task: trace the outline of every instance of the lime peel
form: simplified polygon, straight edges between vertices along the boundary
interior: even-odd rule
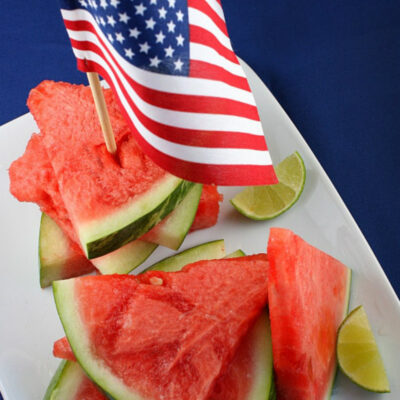
[[[389,382],[385,370],[384,365],[366,314],[363,306],[359,306],[350,313],[341,324],[338,331],[337,346],[337,356],[339,367],[345,375],[357,385],[369,391],[383,393],[390,392]]]
[[[285,158],[282,162],[278,164],[275,170],[279,183],[275,185],[259,186],[252,186],[246,188],[235,196],[230,202],[240,213],[249,218],[255,220],[264,220],[271,219],[283,213],[295,204],[303,191],[306,177],[306,171],[304,163],[299,153],[297,151]]]

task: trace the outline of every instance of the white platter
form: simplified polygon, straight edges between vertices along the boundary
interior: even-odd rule
[[[274,220],[265,222],[256,222],[245,219],[230,206],[229,201],[239,188],[222,188],[225,197],[217,227],[189,234],[181,249],[214,239],[224,238],[228,252],[241,248],[247,253],[265,252],[270,226],[288,227],[316,246],[337,258],[353,269],[353,280],[351,308],[363,304],[371,322],[388,372],[392,393],[383,395],[369,393],[358,388],[339,373],[333,392],[333,400],[379,399],[400,400],[400,381],[398,377],[400,369],[400,303],[384,273],[359,229],[324,171],[296,128],[264,84],[250,68],[244,66],[257,102],[273,160],[277,163],[296,149],[303,156],[307,170],[307,179],[303,194],[297,204],[287,212]],[[34,400],[43,398],[46,388],[59,362],[52,355],[52,343],[64,334],[57,315],[50,288],[40,290],[38,276],[38,235],[40,215],[39,209],[34,204],[18,203],[9,193],[8,168],[11,162],[22,154],[30,136],[37,128],[31,116],[27,114],[0,127],[0,235],[1,251],[0,282],[0,388],[5,400]],[[173,252],[159,248],[143,266],[143,268]]]

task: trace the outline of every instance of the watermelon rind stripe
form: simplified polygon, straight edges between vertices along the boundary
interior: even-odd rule
[[[149,267],[146,271],[151,270],[156,270],[168,272],[172,272],[181,270],[186,265],[201,260],[219,259],[225,257],[225,247],[224,240],[222,239],[205,243],[188,249],[172,256],[166,258]]]
[[[81,382],[84,377],[84,374],[81,368],[75,363],[67,360],[63,360],[60,364],[55,373],[47,389],[43,400],[71,400],[75,398]]]
[[[97,269],[103,274],[127,274],[143,263],[154,251],[159,246],[156,244],[147,242],[140,240],[135,240],[118,249],[101,257],[96,258],[91,260]]]
[[[237,250],[225,256],[225,258],[237,258],[242,257],[247,255],[240,249]]]
[[[80,365],[88,376],[109,395],[113,398],[121,400],[145,400],[137,392],[123,384],[112,372],[103,361],[95,357],[91,350],[90,341],[83,323],[80,317],[80,312],[74,291],[76,278],[72,279],[53,282],[53,292],[58,313],[69,342],[76,358]]]
[[[252,332],[253,334],[253,342],[257,346],[254,350],[255,356],[255,366],[256,368],[254,381],[252,383],[252,387],[246,400],[266,400],[270,399],[271,391],[273,388],[273,367],[272,346],[272,342],[270,324],[267,311],[265,309],[256,321]]]
[[[172,211],[183,199],[195,183],[183,180],[169,175],[162,182],[158,182],[156,186],[139,196],[127,206],[120,209],[114,213],[112,213],[103,218],[78,226],[78,234],[83,248],[88,258],[90,259],[102,256],[121,247],[125,244],[140,237],[152,228]]]
[[[157,230],[155,239],[146,237],[145,240],[167,247],[173,250],[178,250],[183,242],[191,227],[196,215],[199,204],[202,191],[203,185],[199,184],[195,184],[177,207],[166,218],[165,223],[163,222],[159,228],[155,225],[155,229]]]
[[[342,316],[342,321],[344,320],[347,315],[349,311],[350,299],[351,292],[352,278],[352,270],[349,268],[347,268],[347,279],[346,292],[346,296],[344,300],[344,304]],[[327,400],[331,399],[332,391],[337,377],[338,371],[338,364],[336,360],[336,365],[334,371],[333,371],[330,383],[328,385],[328,389],[325,395],[322,400]]]

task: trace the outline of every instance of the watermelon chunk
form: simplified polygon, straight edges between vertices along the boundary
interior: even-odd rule
[[[194,184],[170,175],[155,164],[142,152],[134,140],[129,128],[122,117],[111,91],[105,90],[105,97],[118,148],[119,165],[107,151],[104,143],[90,88],[82,86],[46,81],[31,91],[28,101],[28,105],[41,131],[40,136],[55,174],[62,200],[82,247],[88,258],[95,258],[108,253],[139,237],[153,227],[175,208]]]
[[[193,231],[210,227],[216,224],[218,219],[219,211],[220,207],[219,203],[222,202],[223,198],[222,194],[219,193],[215,185],[203,185],[203,190],[201,194],[200,200],[195,218],[191,226],[190,231]]]
[[[271,227],[268,245],[269,272],[268,289],[268,298],[270,314],[275,375],[278,399],[321,400],[329,398],[336,371],[336,360],[335,351],[337,330],[348,310],[351,276],[351,270],[337,260],[312,246],[289,230]]]
[[[267,273],[268,263],[265,255],[225,260],[200,261],[185,267],[181,272],[151,271],[139,276],[92,276],[55,282],[53,286],[57,309],[73,351],[80,364],[94,381],[113,397],[121,398],[176,399],[205,399],[210,395],[214,383],[230,362],[241,339],[265,305],[267,293]]]

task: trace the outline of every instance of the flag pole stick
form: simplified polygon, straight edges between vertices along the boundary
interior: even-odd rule
[[[89,72],[88,71],[87,75],[89,83],[91,88],[92,94],[94,99],[97,112],[100,122],[103,135],[107,149],[112,155],[115,155],[117,150],[115,139],[109,117],[102,89],[100,83],[99,77],[97,73]]]

